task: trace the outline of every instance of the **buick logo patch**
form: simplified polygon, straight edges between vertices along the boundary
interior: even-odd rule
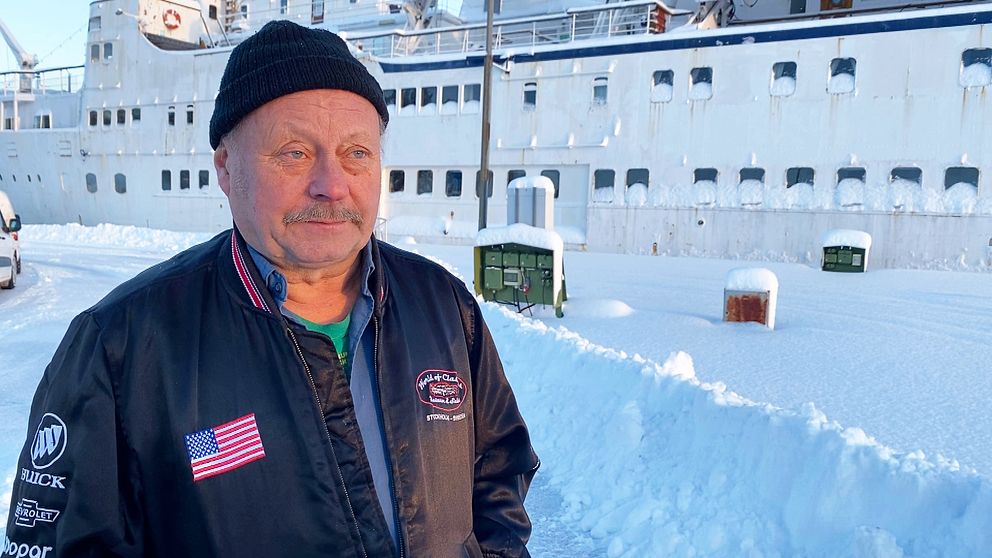
[[[456,412],[462,407],[467,390],[464,382],[455,371],[429,369],[423,371],[417,378],[416,385],[420,401],[431,408],[448,413]]]
[[[39,425],[31,447],[31,463],[37,469],[44,469],[52,465],[62,456],[67,444],[67,429],[65,424],[57,415],[50,413],[45,413]]]

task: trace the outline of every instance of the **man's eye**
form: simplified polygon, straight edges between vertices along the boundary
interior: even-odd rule
[[[353,151],[352,150],[352,155],[354,158],[363,159],[369,156],[369,153],[365,150],[361,149],[357,149]]]
[[[291,158],[295,160],[303,159],[305,157],[305,153],[301,150],[292,150],[287,153],[287,155]]]

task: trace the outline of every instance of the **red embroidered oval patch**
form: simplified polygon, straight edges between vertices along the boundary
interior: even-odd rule
[[[421,402],[435,409],[447,412],[457,411],[463,404],[467,389],[465,384],[456,371],[429,369],[421,372],[416,381],[417,392]]]

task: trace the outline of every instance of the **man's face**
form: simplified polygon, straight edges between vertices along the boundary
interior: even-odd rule
[[[361,96],[341,90],[322,89],[298,92],[275,99],[252,112],[221,143],[214,157],[221,189],[228,196],[234,220],[247,242],[283,270],[311,274],[323,271],[342,272],[350,267],[371,236],[378,210],[381,171],[380,148],[380,119],[373,105]]]

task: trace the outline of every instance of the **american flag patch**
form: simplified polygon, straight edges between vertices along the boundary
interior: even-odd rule
[[[224,424],[185,435],[185,442],[192,469],[194,482],[233,470],[264,457],[265,453],[257,427],[254,412]]]

